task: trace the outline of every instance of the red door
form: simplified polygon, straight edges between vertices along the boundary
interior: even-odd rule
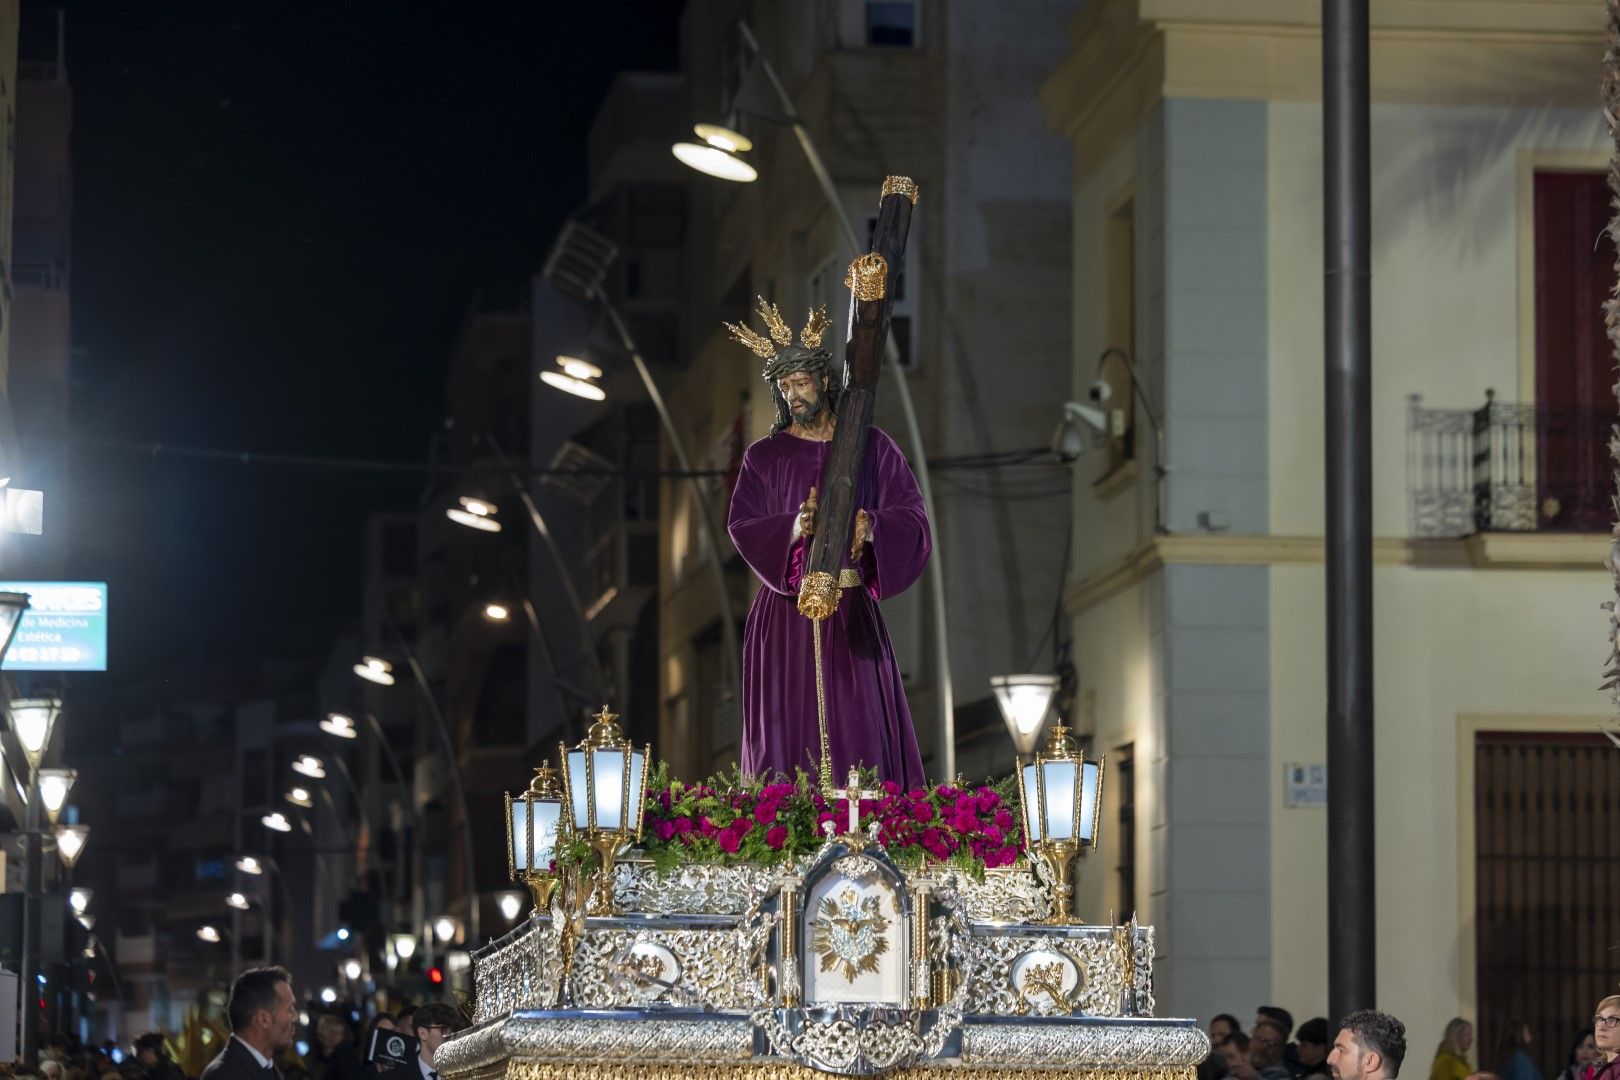
[[[1603,307],[1616,282],[1616,248],[1609,235],[1610,195],[1604,173],[1538,172],[1534,176],[1535,307],[1538,528],[1554,530],[1607,531],[1611,522],[1609,502],[1613,482],[1607,442],[1617,413],[1613,352],[1605,328]]]

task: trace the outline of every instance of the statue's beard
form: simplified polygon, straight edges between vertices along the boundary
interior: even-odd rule
[[[826,398],[819,394],[812,397],[794,395],[786,398],[790,416],[794,425],[807,425],[815,422],[826,407]]]

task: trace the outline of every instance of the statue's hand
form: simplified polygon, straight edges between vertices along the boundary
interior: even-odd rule
[[[817,503],[817,490],[813,485],[806,500],[800,505],[798,524],[801,536],[809,537],[813,535],[816,521]]]
[[[863,508],[857,511],[854,524],[851,551],[851,561],[858,561],[860,557],[862,548],[870,541],[872,533],[870,515]]]

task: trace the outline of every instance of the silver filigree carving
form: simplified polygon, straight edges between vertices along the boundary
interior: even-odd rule
[[[614,904],[622,911],[655,914],[741,915],[773,890],[780,874],[780,869],[745,865],[728,867],[686,864],[660,875],[649,862],[620,862],[614,866]]]
[[[719,1063],[745,1061],[753,1056],[753,1027],[746,1018],[674,1019],[665,1014],[655,1017],[631,1015],[620,1018],[542,1017],[516,1016],[488,1027],[465,1032],[444,1044],[435,1058],[441,1073],[453,1076],[503,1060],[518,1059],[624,1062]]]
[[[965,1064],[1103,1066],[1144,1068],[1190,1066],[1202,1061],[1209,1051],[1209,1040],[1193,1021],[1117,1024],[1034,1023],[1028,1024],[963,1024],[961,1062]]]
[[[967,989],[966,1012],[997,1015],[1019,1015],[1031,1007],[1014,982],[1013,971],[1016,960],[1031,952],[1052,951],[1070,959],[1084,974],[1068,999],[1072,1013],[1110,1017],[1120,1015],[1124,985],[1119,952],[1106,929],[1099,934],[1076,937],[1032,932],[989,936],[972,936],[965,942],[962,973]]]
[[[1038,923],[1049,917],[1052,910],[1052,890],[1027,868],[999,868],[987,870],[982,882],[958,868],[935,865],[924,871],[929,879],[954,890],[967,918],[973,922],[1000,923]]]
[[[747,1010],[760,1007],[765,1001],[754,994],[751,966],[758,967],[757,949],[732,929],[641,929],[593,926],[586,931],[575,952],[573,980],[574,1006],[581,1008],[612,1008],[643,1005],[666,999],[676,1004],[720,1010]],[[678,957],[678,978],[663,987],[636,970],[633,958],[638,946],[652,946]]]

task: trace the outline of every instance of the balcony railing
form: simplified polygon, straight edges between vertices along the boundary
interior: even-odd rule
[[[1412,535],[1430,537],[1460,536],[1482,531],[1536,531],[1587,532],[1608,531],[1612,518],[1613,475],[1608,444],[1616,422],[1616,411],[1503,403],[1489,390],[1485,405],[1476,409],[1438,409],[1425,407],[1417,394],[1409,398],[1407,448],[1409,523]]]

